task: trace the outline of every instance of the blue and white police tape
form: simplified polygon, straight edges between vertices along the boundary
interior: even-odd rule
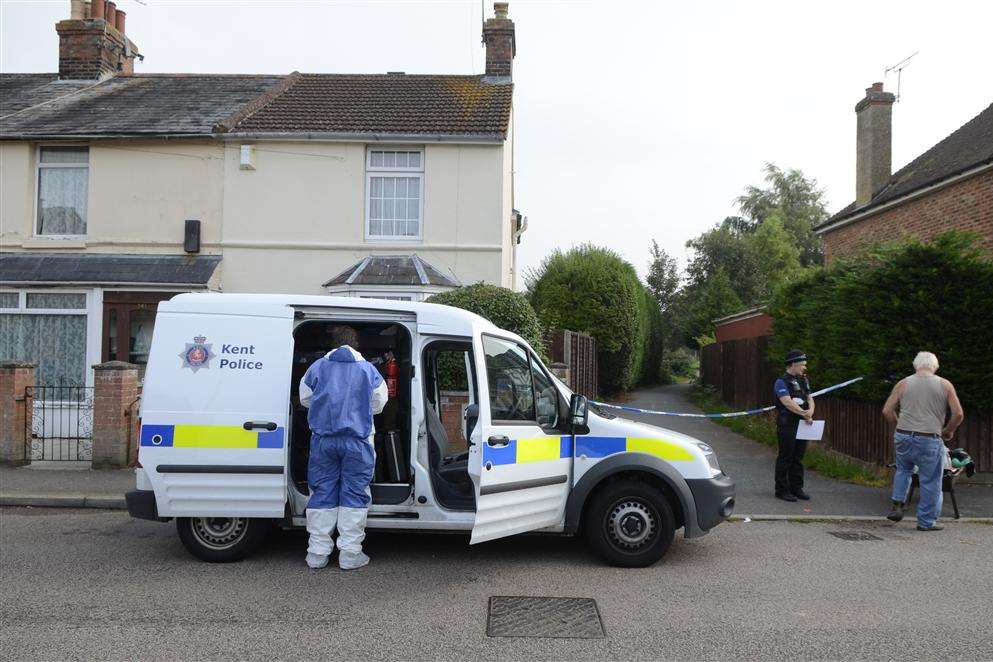
[[[774,410],[774,406],[735,412],[702,414],[692,413],[659,411],[604,403],[591,400],[589,405],[636,413],[695,418],[728,418],[753,415]],[[812,393],[811,396],[819,396],[848,386],[864,378],[860,376]]]

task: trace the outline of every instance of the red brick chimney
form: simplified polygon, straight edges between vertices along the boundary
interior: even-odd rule
[[[895,94],[883,91],[883,83],[878,82],[866,89],[866,96],[856,105],[857,123],[856,198],[856,206],[864,206],[891,178],[892,123],[892,106],[895,100]]]
[[[124,34],[124,12],[117,11],[115,3],[102,0],[93,0],[89,3],[71,0],[71,18],[56,23],[56,30],[60,37],[59,58],[59,79],[100,79],[120,74],[133,74],[135,57],[141,58],[137,48]]]
[[[511,78],[513,60],[516,53],[515,32],[514,23],[508,17],[508,2],[494,2],[495,17],[486,20],[483,26],[483,41],[486,46],[486,77]]]

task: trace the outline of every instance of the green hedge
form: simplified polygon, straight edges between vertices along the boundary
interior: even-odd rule
[[[426,302],[448,305],[470,311],[485,318],[500,328],[514,332],[528,342],[543,359],[546,355],[543,340],[542,327],[534,310],[524,295],[501,287],[481,282],[458,289],[433,295]]]
[[[867,378],[839,394],[883,401],[896,381],[913,372],[912,361],[918,351],[933,351],[941,363],[939,374],[953,381],[965,408],[993,409],[993,260],[978,248],[975,235],[949,231],[926,244],[918,241],[883,244],[857,257],[841,261],[778,290],[770,307],[775,333],[770,348],[771,358],[779,362],[788,350],[796,347],[808,353],[811,376],[818,386],[826,386],[860,374]]]
[[[565,252],[558,250],[547,257],[536,271],[529,273],[527,280],[529,298],[545,328],[560,328],[589,333],[597,341],[598,376],[599,388],[607,394],[631,388],[642,376],[649,324],[646,309],[645,289],[632,266],[611,250],[585,244]]]

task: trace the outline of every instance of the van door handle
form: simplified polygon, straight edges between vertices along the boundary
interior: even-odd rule
[[[272,432],[278,429],[277,423],[269,421],[247,421],[243,423],[243,427],[245,430],[262,429]]]
[[[498,448],[505,447],[509,445],[510,441],[508,437],[503,435],[490,436],[487,442],[490,447]]]

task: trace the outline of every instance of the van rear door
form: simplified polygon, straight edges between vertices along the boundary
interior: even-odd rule
[[[472,436],[469,460],[469,472],[476,490],[477,508],[470,544],[558,525],[563,521],[573,467],[572,438],[556,430],[560,413],[559,396],[550,378],[532,353],[524,346],[512,339],[485,334],[477,337],[476,360],[480,387],[480,420]]]
[[[292,331],[294,312],[288,306],[177,301],[160,303],[143,390],[139,459],[154,488],[160,516],[212,516],[283,517],[287,495],[287,424],[293,340]]]

